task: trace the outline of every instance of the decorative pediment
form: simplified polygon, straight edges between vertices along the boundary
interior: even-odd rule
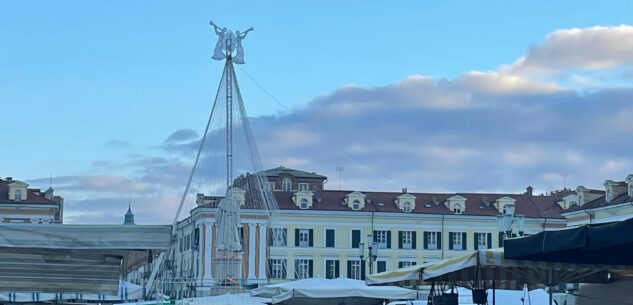
[[[556,203],[564,210],[580,206],[579,205],[578,200],[578,196],[575,194],[571,194],[563,197],[562,196],[562,200],[561,200]]]
[[[347,194],[344,200],[343,205],[345,205],[349,207],[353,210],[362,210],[364,207],[366,202],[365,197],[366,199],[366,195],[360,192],[356,191],[353,192],[348,194]]]
[[[414,210],[416,205],[416,197],[408,193],[404,193],[406,194],[399,195],[396,200],[395,202],[399,209],[405,212],[410,212]]]
[[[307,190],[303,190],[295,193],[292,197],[292,199],[295,205],[301,209],[308,209],[312,207],[313,203],[313,192]]]
[[[25,183],[21,181],[16,180],[8,184],[8,194],[9,200],[18,201],[23,201],[27,199],[27,190],[28,184]]]
[[[451,211],[456,214],[461,214],[465,211],[467,198],[464,197],[459,195],[455,195],[446,199],[444,203],[447,208]]]
[[[501,213],[507,213],[514,214],[514,209],[516,200],[515,199],[508,196],[503,196],[505,197],[498,198],[495,202],[494,204],[496,209]]]

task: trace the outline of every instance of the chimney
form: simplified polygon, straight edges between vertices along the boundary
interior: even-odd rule
[[[13,178],[11,177],[6,177],[6,181],[8,182],[12,182],[13,180]]]
[[[529,196],[533,196],[533,187],[529,186],[526,189],[526,190],[525,194]]]
[[[405,194],[407,193],[407,188],[402,187],[404,188],[402,188],[402,193]]]

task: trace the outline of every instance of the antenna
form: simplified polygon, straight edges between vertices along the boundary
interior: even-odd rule
[[[566,173],[561,173],[560,175],[563,179],[563,190],[567,189],[566,188],[566,177],[569,175]]]
[[[52,173],[50,173],[49,182],[49,188],[52,188],[52,176],[53,178]]]
[[[344,171],[344,167],[340,166],[336,166],[335,169],[335,170],[339,172],[338,173],[339,190],[341,190],[342,172]]]

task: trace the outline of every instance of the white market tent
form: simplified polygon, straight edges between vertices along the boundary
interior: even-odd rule
[[[124,281],[119,281],[118,294],[114,295],[100,294],[63,293],[38,293],[16,292],[0,292],[0,302],[33,302],[56,301],[76,300],[81,301],[115,301],[138,300],[144,299],[144,287]]]
[[[252,296],[263,295],[272,295],[272,304],[293,305],[293,304],[302,305],[326,305],[330,304],[337,305],[343,301],[347,305],[364,304],[362,305],[381,304],[383,300],[409,300],[417,298],[417,291],[398,287],[388,286],[367,286],[364,281],[342,278],[332,279],[313,278],[274,285],[270,288],[264,287],[256,289],[251,292]]]
[[[169,250],[171,242],[171,226],[159,225],[152,226],[140,225],[52,225],[30,224],[0,224],[0,287],[7,292],[48,293],[84,293],[116,295],[123,270],[136,259],[144,257],[148,250]]]

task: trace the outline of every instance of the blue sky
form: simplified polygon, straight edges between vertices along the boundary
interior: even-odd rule
[[[272,2],[188,1],[118,1],[98,2],[76,1],[0,1],[0,94],[3,152],[0,162],[0,175],[35,181],[51,174],[62,177],[118,177],[116,181],[143,183],[135,173],[120,164],[150,156],[187,164],[188,157],[171,155],[160,147],[172,132],[189,128],[201,133],[219,80],[222,64],[209,59],[216,39],[208,20],[235,29],[255,28],[245,42],[247,64],[237,70],[249,115],[260,117],[264,132],[273,132],[279,125],[266,125],[264,116],[273,114],[310,123],[316,126],[337,124],[326,119],[314,122],[316,107],[347,105],[363,110],[368,104],[356,105],[347,94],[362,94],[368,101],[376,93],[391,96],[393,87],[422,92],[430,87],[434,93],[424,97],[441,103],[458,91],[473,97],[489,81],[507,84],[512,95],[481,98],[486,107],[519,116],[524,111],[536,111],[535,106],[507,109],[492,102],[497,100],[526,101],[550,99],[556,101],[539,107],[570,112],[579,104],[591,109],[602,102],[592,102],[595,96],[608,96],[617,111],[595,125],[613,130],[618,118],[626,118],[630,84],[630,60],[618,52],[606,49],[586,56],[565,54],[554,56],[561,49],[550,36],[558,30],[580,29],[583,33],[596,26],[607,27],[599,35],[611,39],[610,32],[618,32],[618,26],[633,24],[631,1],[512,1],[434,1],[382,2],[355,1],[333,2],[280,1]],[[550,168],[561,160],[536,162],[525,179],[516,179],[516,165],[479,160],[500,177],[514,177],[509,185],[468,183],[482,168],[465,171],[462,178],[431,183],[410,183],[417,175],[399,174],[395,165],[360,151],[350,160],[339,158],[318,160],[294,146],[286,151],[263,150],[266,165],[283,163],[331,174],[336,163],[347,166],[350,187],[393,189],[408,183],[422,190],[474,191],[481,190],[515,191],[532,182],[541,191],[555,188],[553,172],[569,172],[572,183],[583,184],[624,177],[591,176],[568,168]],[[586,143],[571,136],[555,139],[561,146],[582,147],[583,154],[605,162],[612,161],[622,170],[607,171],[603,174],[624,174],[630,158],[618,153],[618,141]],[[459,141],[446,144],[452,135],[435,134],[426,146],[447,149],[456,157],[473,158],[484,151]],[[374,164],[399,182],[390,184],[353,178],[367,173],[354,170],[359,161]],[[86,198],[118,200],[134,190],[112,188],[103,194],[98,190],[82,197],[67,189],[63,195],[75,203]],[[388,124],[400,115],[394,112],[393,117],[371,117],[374,123],[387,126],[376,133],[399,129],[426,129],[431,125]],[[445,172],[447,168],[424,165],[429,151],[413,159],[410,164],[420,164],[418,171]],[[293,110],[289,114],[244,75],[246,71],[282,103]],[[547,144],[534,141],[518,150],[544,151]],[[531,60],[523,68],[511,65],[526,55]],[[345,143],[345,152],[353,152],[363,143]],[[94,166],[106,161],[119,164],[117,169]],[[324,126],[319,136],[339,139]],[[500,136],[499,143],[512,146],[509,136]],[[563,134],[574,125],[569,124],[551,133]],[[615,38],[614,49],[630,47]],[[430,78],[436,85],[428,87],[419,76]],[[528,137],[542,137],[542,133],[524,131]],[[380,145],[394,141],[388,133]],[[460,117],[456,112],[448,113],[445,119]],[[438,110],[428,106],[422,116]],[[470,70],[488,74],[473,77]],[[498,79],[496,73],[516,77]],[[545,66],[557,71],[541,73]],[[174,184],[170,196],[182,186]],[[166,194],[155,191],[152,196],[159,197]],[[592,44],[592,37],[580,42]],[[499,157],[514,160],[512,154]],[[616,140],[627,134],[615,133]],[[466,109],[457,111],[467,117]],[[409,119],[418,123],[419,116]],[[479,136],[491,131],[483,129]]]

